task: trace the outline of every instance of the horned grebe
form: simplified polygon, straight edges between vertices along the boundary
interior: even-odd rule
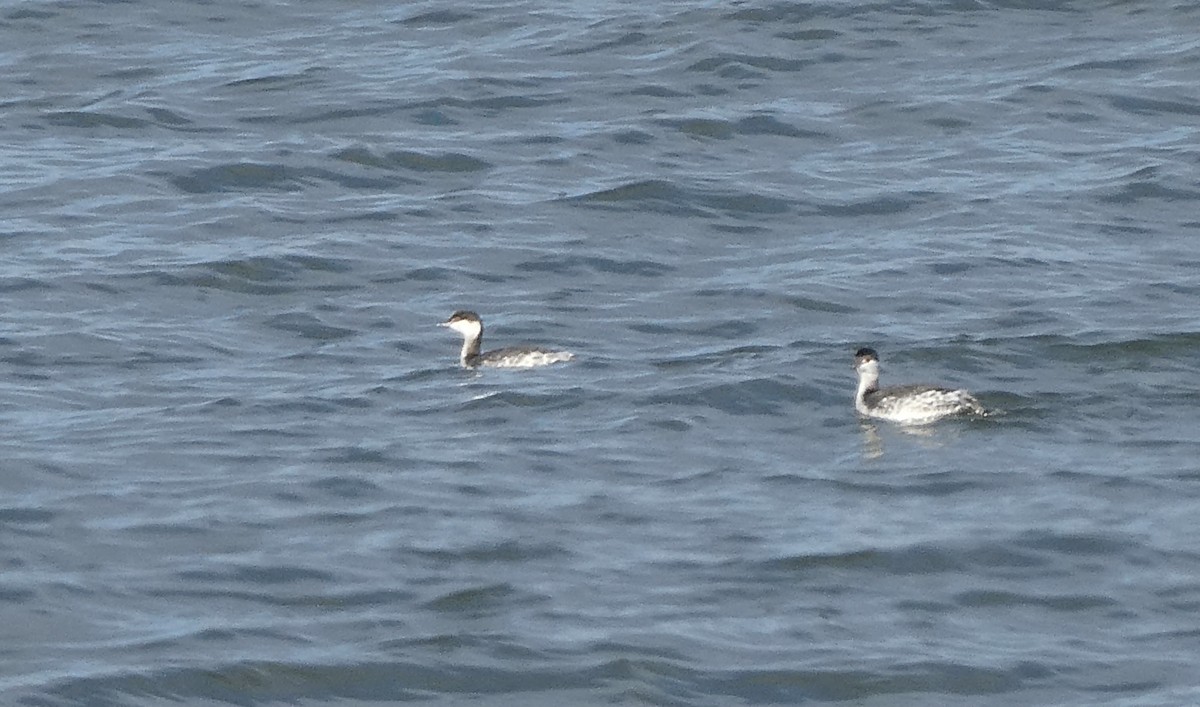
[[[459,332],[464,339],[459,361],[463,367],[472,368],[480,366],[522,368],[541,366],[557,362],[570,360],[574,357],[570,352],[549,350],[527,346],[503,348],[480,353],[483,325],[479,316],[471,311],[460,310],[453,313],[446,322],[439,324]]]
[[[878,384],[880,367],[878,354],[872,348],[860,348],[855,355],[855,367],[858,377],[858,384],[854,407],[863,416],[878,418],[911,425],[927,424],[946,417],[958,415],[986,416],[990,414],[969,392],[959,389],[951,389],[927,385],[911,385],[880,388]]]

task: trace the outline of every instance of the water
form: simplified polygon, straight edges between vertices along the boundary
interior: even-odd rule
[[[1183,705],[1199,700],[1198,407],[1200,158],[1200,4],[1176,2],[969,2],[849,3],[311,4],[6,2],[0,9],[1,399],[5,452],[0,493],[0,701],[8,705],[534,704]],[[852,410],[852,351],[866,344],[881,351],[885,383],[932,381],[967,386],[1004,416],[913,430],[859,423]],[[549,343],[576,351],[577,360],[548,370],[471,373],[456,368],[457,337],[433,325],[460,307],[484,314],[488,344]]]

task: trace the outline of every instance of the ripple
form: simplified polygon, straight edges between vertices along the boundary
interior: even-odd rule
[[[417,14],[399,21],[399,24],[412,27],[427,27],[446,26],[475,19],[476,15],[471,13],[447,10],[435,10]]]
[[[1039,336],[1023,337],[1023,341],[1052,349],[1054,354],[1068,361],[1083,362],[1127,362],[1139,360],[1171,359],[1189,355],[1200,345],[1200,332],[1175,332],[1124,340],[1106,341],[1087,343],[1069,337],[1055,336]]]
[[[143,129],[151,125],[149,120],[93,111],[60,111],[44,115],[46,122],[56,127],[89,128]]]
[[[0,583],[0,607],[8,605],[27,604],[32,602],[37,598],[37,594],[32,590],[21,588],[9,588]]]
[[[1111,71],[1125,73],[1135,71],[1142,71],[1151,68],[1155,62],[1149,59],[1129,58],[1107,60],[1089,60],[1076,63],[1063,67],[1062,71],[1067,72],[1100,71]]]
[[[634,96],[646,96],[656,98],[679,98],[691,95],[689,92],[681,90],[677,87],[654,84],[644,84],[626,91],[627,95]],[[641,142],[631,144],[641,144],[649,141],[648,134],[640,133],[640,135],[645,135]]]
[[[205,262],[186,265],[170,270],[159,270],[133,276],[138,278],[151,277],[160,285],[180,287],[200,287],[249,294],[278,294],[294,291],[306,275],[313,273],[344,273],[349,266],[345,262],[331,258],[288,254],[276,256],[255,256]]]
[[[758,115],[739,119],[734,121],[715,119],[669,119],[660,121],[661,125],[679,130],[680,132],[691,136],[722,139],[729,139],[739,136],[776,136],[780,137],[824,140],[830,137],[827,133],[819,131],[804,130],[770,115]]]
[[[376,465],[391,465],[397,461],[385,451],[357,446],[347,446],[323,451],[323,459],[330,463],[352,465],[356,467]],[[365,408],[370,407],[368,402],[358,399],[342,399],[338,402],[344,406],[351,405]]]
[[[109,707],[152,698],[229,702],[284,703],[315,699],[391,705],[399,701],[427,701],[436,696],[487,700],[490,696],[519,694],[521,703],[540,707],[563,703],[628,702],[666,706],[697,703],[697,696],[755,704],[793,704],[811,701],[861,701],[918,694],[991,695],[1015,692],[1024,686],[1037,686],[1054,675],[1053,667],[1030,660],[994,667],[944,661],[903,661],[886,674],[864,669],[744,668],[690,669],[670,657],[641,648],[610,644],[598,653],[616,653],[621,657],[561,666],[517,646],[508,652],[509,660],[522,660],[528,666],[520,671],[499,669],[486,664],[371,661],[342,664],[316,658],[293,662],[252,660],[220,663],[207,668],[170,668],[143,672],[123,671],[92,677],[62,680],[47,691],[58,700]],[[395,647],[398,652],[427,651],[505,655],[504,644],[491,646],[444,635]]]
[[[503,609],[523,595],[510,584],[492,584],[488,585],[456,590],[442,595],[426,603],[425,607],[441,613],[468,614],[473,615],[486,614]]]
[[[16,526],[41,525],[51,522],[55,517],[55,513],[41,508],[19,507],[0,507],[0,524]]]
[[[644,403],[649,406],[668,406],[685,405],[689,407],[704,406],[734,415],[762,415],[779,416],[788,412],[788,407],[797,400],[812,394],[812,388],[781,383],[772,378],[761,378],[686,389],[676,392],[646,396]]]
[[[539,560],[560,557],[569,553],[560,545],[549,543],[525,543],[509,540],[495,543],[479,544],[453,550],[438,549],[432,550],[418,550],[417,553],[425,557],[442,562],[457,562],[462,561],[482,563],[500,562],[507,563],[519,563],[530,560]]]
[[[5,292],[14,293],[29,290],[51,290],[56,289],[56,285],[51,281],[43,279],[24,277],[6,277],[0,279],[0,292]]]
[[[1186,189],[1164,185],[1158,182],[1134,181],[1123,185],[1119,190],[1099,197],[1099,202],[1126,205],[1146,200],[1179,201],[1200,201],[1200,190]]]
[[[889,549],[866,549],[835,553],[798,555],[771,561],[767,567],[792,572],[810,572],[824,570],[905,575],[935,575],[968,572],[974,568],[1032,568],[1043,567],[1051,563],[1026,549],[996,544],[955,548],[917,544]]]
[[[341,476],[332,476],[308,482],[309,487],[320,492],[334,497],[346,499],[373,498],[378,496],[382,490],[380,486],[364,479]]]
[[[298,72],[270,74],[228,81],[223,85],[227,88],[246,88],[263,92],[299,90],[319,80],[328,71],[317,67]]]
[[[760,115],[740,119],[736,124],[736,128],[739,134],[746,135],[771,135],[795,138],[818,139],[827,139],[832,136],[824,132],[805,130],[783,121],[773,116],[765,115]]]
[[[888,497],[897,497],[909,495],[920,497],[938,497],[955,496],[993,488],[985,479],[973,478],[962,478],[960,474],[946,473],[908,475],[887,481],[872,482],[859,480],[837,480],[828,482],[856,495],[861,494]],[[778,477],[769,480],[781,483],[796,483],[795,477]],[[805,480],[805,485],[812,482]]]
[[[1191,117],[1200,116],[1200,101],[1174,101],[1123,95],[1112,95],[1107,97],[1110,104],[1115,108],[1140,116],[1150,115],[1187,116]]]
[[[1107,609],[1119,606],[1117,601],[1108,597],[1078,594],[1049,596],[993,590],[976,590],[955,594],[954,601],[961,607],[974,609],[983,608],[1028,607],[1035,606],[1055,611],[1073,613]]]
[[[1054,672],[1051,668],[1033,661],[1025,661],[1008,668],[971,665],[965,662],[920,661],[898,663],[884,674],[863,670],[777,670],[765,669],[729,672],[706,680],[713,694],[740,695],[753,694],[757,702],[790,703],[812,700],[844,702],[865,700],[875,697],[892,697],[917,694],[990,695],[1014,692],[1027,683],[1037,684],[1052,677]]]
[[[284,164],[240,162],[196,169],[188,174],[169,177],[169,181],[177,188],[184,192],[194,194],[217,193],[229,191],[243,191],[247,189],[267,189],[287,191],[301,191],[312,172]]]
[[[686,189],[664,180],[642,180],[577,196],[563,198],[562,202],[594,207],[644,210],[683,216],[697,216],[720,212],[736,215],[757,214],[778,214],[790,210],[789,203],[785,200],[742,191]]]
[[[394,151],[379,155],[364,147],[354,147],[341,150],[333,154],[334,159],[369,167],[392,170],[401,169],[419,172],[446,172],[450,173],[483,171],[492,168],[491,164],[464,154],[448,153],[432,154],[410,151]]]
[[[899,214],[909,210],[921,202],[912,198],[903,198],[895,196],[881,196],[872,199],[834,204],[816,204],[819,213],[830,216],[845,218],[863,216],[878,216]]]
[[[462,411],[494,411],[508,409],[524,409],[533,408],[543,410],[573,409],[580,405],[579,399],[560,391],[545,393],[534,393],[511,390],[502,390],[479,396],[461,404],[458,409]],[[527,376],[529,371],[492,371],[499,374],[511,373],[517,376]]]
[[[741,73],[740,69],[747,67],[776,72],[797,72],[809,70],[819,60],[811,59],[800,59],[744,54],[725,54],[698,61],[687,67],[687,71],[713,73],[734,78],[758,75],[754,72]]]
[[[698,290],[693,294],[697,297],[718,299],[726,302],[742,299],[754,301],[769,300],[782,303],[799,310],[825,313],[846,314],[857,312],[856,308],[847,306],[833,301],[818,299],[809,296],[797,295],[786,295],[771,291],[748,287],[739,287],[735,289],[719,288],[704,288]]]
[[[661,277],[673,272],[674,268],[665,264],[648,260],[622,260],[593,256],[555,255],[541,257],[515,264],[515,269],[519,271],[577,276],[580,272],[589,272],[605,274],[630,275],[640,277]]]
[[[305,312],[280,313],[265,320],[265,325],[274,329],[298,335],[304,338],[316,341],[334,341],[350,337],[356,334],[354,330],[325,324],[313,315]]]
[[[11,21],[17,21],[33,19],[42,20],[53,19],[59,16],[59,12],[36,8],[21,8],[4,13],[4,19]]]
[[[631,31],[613,39],[600,42],[582,48],[564,50],[556,54],[560,56],[569,56],[584,55],[599,52],[607,52],[625,47],[634,46],[645,43],[652,38],[646,32]]]
[[[178,573],[178,577],[185,585],[197,582],[202,583],[245,585],[279,585],[312,582],[332,582],[336,576],[326,571],[289,565],[269,566],[265,565],[236,567],[225,570],[186,570]]]
[[[1021,538],[1019,545],[1041,551],[1048,551],[1067,556],[1115,556],[1123,554],[1136,547],[1124,538],[1094,534],[1061,534],[1035,533]]]

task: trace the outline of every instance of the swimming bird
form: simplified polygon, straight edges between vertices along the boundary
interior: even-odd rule
[[[855,367],[858,377],[858,385],[855,400],[855,409],[863,416],[888,420],[904,424],[915,425],[927,424],[946,417],[963,415],[986,416],[990,414],[975,397],[965,390],[925,385],[910,385],[880,388],[878,383],[880,367],[878,353],[872,348],[860,348],[855,355]]]
[[[464,310],[455,311],[445,322],[439,324],[460,333],[464,337],[460,357],[462,367],[473,368],[481,366],[488,367],[526,368],[548,365],[552,363],[571,360],[574,356],[571,352],[550,350],[538,347],[524,346],[502,348],[481,353],[483,326],[482,320],[475,312]]]

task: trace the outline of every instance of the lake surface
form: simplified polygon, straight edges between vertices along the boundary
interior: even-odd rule
[[[0,414],[5,452],[0,477],[0,703],[17,706],[282,705],[547,705],[1177,706],[1200,703],[1200,384],[1200,2],[979,2],[230,3],[204,3],[3,2],[0,6]],[[852,407],[854,349],[879,349],[886,383],[935,382],[968,388],[1003,415],[913,429],[858,421]],[[467,371],[457,367],[458,336],[434,326],[460,307],[483,314],[487,346],[540,342],[575,351],[574,362],[536,371]]]

